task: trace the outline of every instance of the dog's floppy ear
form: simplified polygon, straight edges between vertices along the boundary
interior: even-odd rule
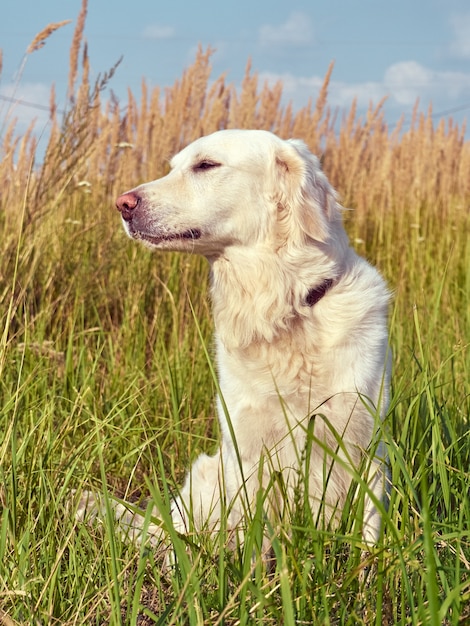
[[[335,192],[321,169],[319,161],[301,140],[287,140],[279,149],[276,155],[276,165],[277,187],[280,191],[280,196],[277,201],[281,219],[289,221],[295,227],[310,238],[322,242],[326,242],[330,234],[330,223],[341,218]]]

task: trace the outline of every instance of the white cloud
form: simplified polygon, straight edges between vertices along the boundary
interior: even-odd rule
[[[452,107],[464,100],[470,100],[470,73],[432,70],[414,61],[395,63],[386,70],[382,81],[368,81],[356,83],[348,83],[332,79],[328,87],[328,105],[334,108],[348,109],[355,98],[360,109],[367,108],[370,103],[376,104],[386,96],[390,105],[405,112],[410,110],[418,98],[425,108],[431,100],[439,108]],[[259,75],[261,80],[273,85],[280,80],[283,84],[284,101],[293,101],[295,107],[305,106],[310,97],[314,102],[323,84],[323,76],[296,76],[291,73],[277,74],[265,72]]]
[[[384,85],[396,102],[403,105],[413,105],[418,97],[423,102],[433,101],[441,103],[444,99],[452,105],[460,99],[470,97],[470,74],[456,71],[438,71],[427,68],[414,61],[395,63],[386,70],[384,78]]]
[[[312,43],[314,39],[312,24],[309,16],[301,12],[293,12],[284,23],[276,26],[268,24],[261,26],[259,30],[259,41],[262,46],[300,46]]]
[[[393,97],[398,103],[408,105],[413,105],[417,98],[428,92],[433,82],[433,72],[418,63],[414,61],[398,62],[390,67],[386,70],[384,77],[384,84]]]
[[[455,57],[465,59],[470,59],[470,13],[467,14],[453,15],[450,20],[454,35],[454,39],[450,46],[450,53]]]
[[[144,30],[142,34],[144,38],[151,39],[170,39],[175,35],[175,31],[174,27],[156,24],[149,24]]]

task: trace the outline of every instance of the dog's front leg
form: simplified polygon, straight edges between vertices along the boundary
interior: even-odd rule
[[[171,512],[173,524],[176,531],[182,534],[187,534],[193,531],[205,531],[214,532],[220,529],[221,515],[226,515],[231,503],[227,501],[225,485],[224,470],[220,452],[213,456],[201,454],[193,464],[178,496],[171,505]],[[124,538],[139,543],[147,541],[154,546],[159,545],[166,536],[162,524],[154,523],[160,516],[155,506],[151,512],[151,521],[146,512],[129,503],[89,491],[84,491],[81,495],[76,512],[76,520],[91,523],[104,520],[108,514],[112,515],[116,527]],[[234,482],[233,467],[231,469],[230,483]],[[226,519],[224,527],[231,526]]]
[[[221,503],[224,499],[225,490],[222,477],[221,454],[219,452],[213,456],[202,454],[195,460],[187,475],[184,485],[171,507],[172,518],[175,529],[179,532],[185,534],[194,530],[199,531],[208,531],[212,532],[218,530],[222,513]]]

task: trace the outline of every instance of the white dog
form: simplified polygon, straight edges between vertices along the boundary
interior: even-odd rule
[[[169,175],[140,186],[120,196],[116,202],[128,235],[153,249],[203,254],[211,265],[211,286],[220,392],[218,411],[223,440],[216,456],[201,455],[192,466],[172,510],[173,523],[181,533],[190,528],[216,530],[223,514],[228,528],[240,528],[260,488],[270,490],[266,498],[267,512],[274,518],[299,484],[307,485],[312,513],[325,524],[340,516],[352,480],[358,477],[365,493],[362,535],[367,544],[376,542],[382,520],[375,505],[384,498],[386,473],[382,445],[374,441],[388,402],[389,368],[387,317],[389,294],[379,273],[350,248],[342,223],[342,209],[317,160],[300,140],[285,141],[266,131],[224,130],[194,141],[173,158]],[[122,504],[114,504],[116,516],[132,535],[139,534],[143,519],[129,512]],[[88,492],[82,499],[78,516],[96,515],[104,506]],[[282,476],[283,489],[273,487],[273,475]],[[158,526],[150,526],[150,532],[158,535]]]

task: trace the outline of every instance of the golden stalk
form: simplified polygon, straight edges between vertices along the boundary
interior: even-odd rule
[[[87,12],[87,0],[82,0],[81,10],[80,11],[75,29],[72,43],[70,51],[69,76],[68,89],[68,97],[72,98],[78,71],[78,61],[80,48],[84,30]]]
[[[29,45],[26,51],[26,54],[30,54],[40,49],[44,46],[46,41],[50,36],[54,32],[65,25],[70,23],[72,20],[65,20],[60,22],[48,24],[44,29],[37,34]]]

